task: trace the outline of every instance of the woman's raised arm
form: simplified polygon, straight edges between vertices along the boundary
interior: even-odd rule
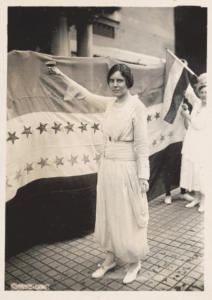
[[[201,101],[196,95],[193,89],[190,84],[189,85],[185,93],[185,96],[186,98],[193,107],[195,103],[201,103]]]
[[[113,97],[107,97],[96,95],[91,93],[86,89],[80,85],[63,73],[57,68],[53,66],[50,71],[52,75],[53,74],[60,76],[63,81],[63,82],[67,84],[67,89],[66,93],[64,97],[64,101],[67,101],[75,99],[79,100],[83,100],[96,107],[105,110],[109,102],[112,98]]]

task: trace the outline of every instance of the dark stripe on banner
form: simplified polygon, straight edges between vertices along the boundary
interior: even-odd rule
[[[150,177],[149,184],[150,186],[148,194],[147,192],[148,202],[163,194],[166,192],[166,188],[170,187],[168,188],[171,190],[179,187],[180,178],[181,158],[182,142],[178,142],[170,145],[164,149],[150,156]]]
[[[68,177],[48,178],[36,180],[19,189],[15,197],[6,203],[6,257],[9,257],[25,250],[39,243],[49,243],[56,242],[60,240],[71,239],[77,236],[85,235],[90,231],[94,231],[96,206],[96,194],[97,174],[88,174],[88,175]],[[150,189],[148,193],[148,202],[165,192],[165,186],[170,185],[170,189],[179,187],[179,181],[181,161],[181,154],[182,142],[178,142],[170,145],[166,148],[156,153],[150,157],[150,170],[151,174],[150,181]]]
[[[171,105],[168,112],[165,117],[164,120],[171,124],[173,124],[174,121],[176,117],[180,104],[181,104],[184,97],[184,95],[189,83],[192,76],[190,72],[186,71],[188,70],[184,68],[176,86],[175,89],[172,99]]]
[[[6,203],[6,236],[5,240],[6,244],[5,251],[6,258],[10,257],[24,251],[33,246],[43,243],[53,243],[62,240],[72,239],[93,232],[95,224],[96,200],[96,190],[97,174],[92,174],[83,176],[56,178],[42,179],[34,181],[19,189],[15,197]]]

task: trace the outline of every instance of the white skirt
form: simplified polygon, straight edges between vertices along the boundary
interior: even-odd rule
[[[192,161],[186,158],[184,154],[182,154],[181,172],[180,181],[180,187],[183,188],[187,189],[189,191],[198,191],[204,194],[205,194],[205,179],[204,172],[203,163],[198,162],[198,160],[194,161]]]
[[[96,220],[94,236],[95,241],[100,244],[103,251],[111,251],[119,258],[128,263],[136,262],[141,259],[144,259],[149,250],[147,242],[147,227],[149,214],[148,213],[148,204],[146,194],[141,194],[139,190],[139,183],[137,173],[136,161],[122,161],[113,159],[109,159],[102,156],[101,158],[98,175],[97,194]],[[136,219],[132,201],[136,201],[141,212],[143,220],[139,226],[138,218]]]

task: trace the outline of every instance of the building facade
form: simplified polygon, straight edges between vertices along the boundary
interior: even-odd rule
[[[116,59],[127,62],[145,65],[152,64],[164,61],[166,53],[165,49],[166,47],[174,51],[175,45],[174,8],[140,7],[83,8],[65,7],[10,7],[8,10],[8,51],[15,50],[31,50],[54,55],[65,56],[110,56]]]

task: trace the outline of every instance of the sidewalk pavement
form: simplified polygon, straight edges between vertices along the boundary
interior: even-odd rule
[[[93,242],[93,234],[89,234],[81,238],[50,244],[37,245],[24,252],[10,258],[6,261],[5,268],[5,290],[11,290],[11,283],[34,283],[50,284],[50,291],[61,291],[65,290],[76,291],[159,291],[204,291],[204,214],[197,211],[197,207],[191,208],[184,208],[188,202],[179,198],[179,189],[172,192],[172,204],[168,205],[164,204],[164,195],[153,200],[149,203],[150,219],[148,229],[148,238],[150,250],[146,260],[142,261],[142,268],[136,280],[130,284],[124,285],[123,280],[125,273],[126,264],[117,258],[117,265],[113,271],[108,271],[103,278],[94,279],[90,276],[97,268],[98,263],[102,263],[104,259],[105,255],[97,244]]]

